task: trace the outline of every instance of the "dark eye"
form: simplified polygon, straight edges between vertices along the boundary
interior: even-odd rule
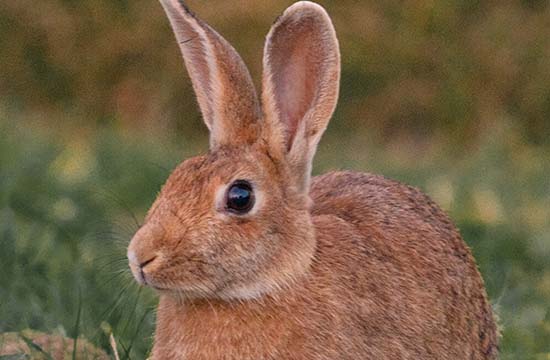
[[[254,195],[251,184],[244,180],[237,180],[230,186],[227,192],[226,207],[228,210],[238,214],[244,214],[251,210],[254,204]]]

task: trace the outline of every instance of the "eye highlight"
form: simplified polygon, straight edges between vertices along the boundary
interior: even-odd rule
[[[229,186],[226,196],[226,209],[231,212],[242,215],[250,211],[254,205],[255,199],[253,190],[251,185],[248,181],[244,180],[236,180],[233,184]]]

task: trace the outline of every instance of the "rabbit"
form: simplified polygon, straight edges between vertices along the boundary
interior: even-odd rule
[[[317,146],[336,106],[339,91],[340,69],[339,46],[331,20],[322,6],[304,0],[291,5],[275,22],[267,35],[263,57],[262,93],[260,102],[247,68],[233,47],[206,23],[194,15],[181,0],[160,0],[175,34],[196,95],[197,101],[210,135],[208,153],[182,162],[169,176],[128,247],[129,266],[137,282],[155,289],[159,296],[152,359],[250,360],[271,359],[313,360],[344,359],[495,359],[498,355],[498,332],[482,279],[470,251],[446,214],[428,197],[416,189],[381,176],[342,170],[311,178],[312,162]]]

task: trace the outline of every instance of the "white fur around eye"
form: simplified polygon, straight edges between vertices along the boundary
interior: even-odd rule
[[[264,193],[259,189],[255,183],[250,182],[254,195],[254,204],[251,210],[246,213],[241,215],[233,214],[227,211],[226,206],[226,194],[229,188],[234,182],[236,180],[242,178],[235,178],[230,182],[218,187],[215,193],[215,207],[218,213],[219,214],[224,217],[240,217],[244,218],[249,217],[256,215],[261,208],[263,204],[264,200]]]

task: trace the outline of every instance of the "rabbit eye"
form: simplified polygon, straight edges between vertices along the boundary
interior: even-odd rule
[[[244,214],[251,210],[254,204],[254,195],[251,184],[244,180],[237,180],[230,186],[227,192],[226,201],[226,209],[237,214]]]

